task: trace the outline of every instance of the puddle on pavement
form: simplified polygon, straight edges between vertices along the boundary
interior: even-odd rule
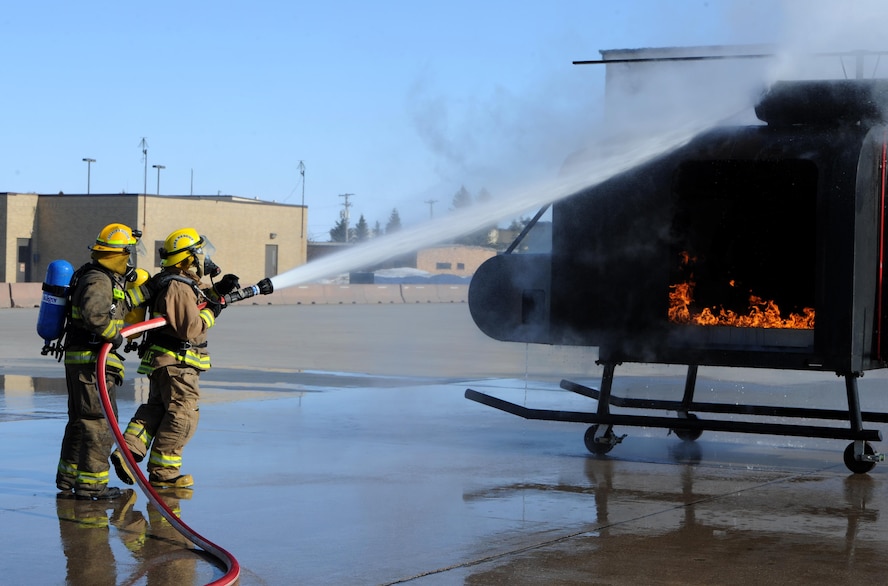
[[[16,374],[1,374],[0,379],[0,422],[54,418],[65,418],[67,414],[67,391],[64,377],[38,377]],[[201,380],[202,402],[206,404],[247,400],[264,400],[302,396],[308,392],[321,392],[304,384],[284,380],[271,382],[212,380]],[[148,400],[149,382],[145,376],[126,380],[117,388],[118,409],[129,409]]]

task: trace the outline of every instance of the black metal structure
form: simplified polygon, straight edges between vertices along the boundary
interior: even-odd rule
[[[702,134],[683,147],[555,203],[552,210],[552,254],[503,254],[484,263],[472,278],[468,306],[480,330],[498,340],[547,344],[597,346],[604,373],[599,391],[563,380],[562,387],[598,400],[596,413],[530,410],[468,389],[465,397],[526,418],[590,423],[585,446],[595,454],[604,454],[622,439],[613,433],[613,425],[672,428],[682,440],[695,440],[703,430],[728,431],[853,440],[845,451],[845,463],[854,473],[868,472],[881,458],[868,443],[882,439],[879,431],[862,427],[865,421],[888,423],[888,414],[861,412],[856,380],[864,371],[888,366],[888,293],[885,281],[886,231],[886,176],[888,80],[839,80],[776,83],[755,107],[762,125],[716,128]],[[831,371],[845,378],[848,411],[694,402],[697,367],[709,365]],[[682,401],[652,401],[611,396],[610,390],[616,366],[624,362],[683,364],[689,369]],[[694,412],[848,421],[847,427],[778,424],[700,419]],[[610,406],[677,411],[678,418],[611,414]]]

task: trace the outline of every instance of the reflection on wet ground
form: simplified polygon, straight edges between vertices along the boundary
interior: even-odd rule
[[[6,375],[0,374],[0,387],[3,391],[0,395],[0,423],[28,419],[39,419],[49,417],[66,417],[67,401],[67,394],[64,378],[34,377],[23,375]],[[37,409],[38,398],[43,409]]]
[[[559,388],[556,377],[478,377],[467,381],[441,356],[441,368],[424,377],[325,369],[251,368],[215,367],[204,379],[200,428],[185,453],[184,471],[196,477],[195,490],[166,495],[187,524],[233,554],[242,566],[241,585],[314,584],[776,584],[881,583],[888,570],[888,516],[881,511],[888,496],[888,464],[879,464],[869,475],[850,475],[841,458],[846,442],[706,432],[697,442],[684,443],[660,429],[622,429],[630,436],[605,457],[592,457],[583,446],[584,425],[524,420],[463,399],[467,386],[531,407],[590,410],[595,402]],[[57,498],[53,480],[67,404],[60,366],[0,360],[0,551],[0,576],[5,584],[205,584],[223,575],[217,563],[170,529],[141,496],[108,505]],[[727,400],[738,389],[751,404],[795,398],[812,407],[842,406],[843,385],[830,375],[796,377],[795,373],[753,373],[746,380],[733,370],[727,378],[701,376],[701,387],[715,399]],[[681,390],[681,377],[642,367],[614,384],[655,395],[668,386]],[[868,410],[885,410],[883,374],[861,380]],[[119,395],[121,417],[129,417],[147,389],[129,379]],[[232,311],[228,319],[242,329],[251,313]],[[236,328],[229,343],[238,345],[243,332]]]
[[[604,584],[788,584],[865,583],[882,580],[886,567],[883,523],[879,512],[886,496],[882,480],[865,475],[840,477],[830,473],[808,473],[789,475],[762,470],[733,470],[716,467],[685,465],[675,474],[646,467],[635,469],[618,461],[587,459],[585,470],[590,484],[582,492],[590,497],[591,509],[584,511],[587,525],[565,535],[555,535],[520,554],[487,560],[465,576],[468,584],[537,584],[557,574],[559,583],[582,583],[586,580]],[[543,502],[555,503],[550,493],[576,492],[577,486],[517,486],[504,489],[526,509],[534,498],[528,491],[544,491]],[[472,495],[472,499],[502,500],[501,487],[492,495]]]
[[[145,513],[134,508],[137,498],[134,491],[128,490],[129,497],[113,501],[87,501],[74,499],[67,495],[56,495],[56,505],[62,549],[66,560],[65,583],[74,586],[85,586],[144,583],[149,584],[194,584],[212,581],[213,572],[209,569],[215,561],[178,532],[150,502]],[[181,516],[180,501],[192,499],[192,490],[174,489],[161,495],[164,503]],[[127,555],[115,554],[118,544],[125,548]]]

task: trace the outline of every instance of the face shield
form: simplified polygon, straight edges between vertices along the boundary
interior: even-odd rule
[[[141,240],[137,240],[136,244],[127,246],[127,249],[131,256],[135,256],[140,257],[147,254],[146,248]]]
[[[141,231],[137,230],[133,230],[133,235],[137,243],[128,245],[125,249],[129,254],[126,266],[126,271],[124,274],[124,278],[129,282],[134,282],[137,277],[135,265],[136,263],[136,258],[147,258],[147,251],[144,245],[140,239],[141,235]]]
[[[221,269],[212,261],[211,257],[215,254],[216,250],[214,246],[206,236],[201,235],[200,246],[193,249],[194,254],[196,258],[195,267],[198,277],[208,276],[212,279],[221,273]]]

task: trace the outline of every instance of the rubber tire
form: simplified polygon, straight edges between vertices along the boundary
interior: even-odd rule
[[[856,474],[864,474],[869,472],[875,467],[876,463],[856,460],[854,457],[854,442],[851,442],[846,448],[843,455],[845,466],[852,472]],[[871,455],[875,453],[875,451],[869,443],[864,443],[864,454]]]
[[[584,434],[584,444],[588,451],[597,456],[604,455],[611,451],[615,445],[608,443],[603,443],[595,442],[594,439],[599,426],[597,424],[589,427]]]
[[[677,429],[673,428],[672,430],[678,438],[684,441],[694,441],[701,437],[703,430],[701,429]],[[697,420],[698,416],[692,413],[687,415],[687,419]]]

